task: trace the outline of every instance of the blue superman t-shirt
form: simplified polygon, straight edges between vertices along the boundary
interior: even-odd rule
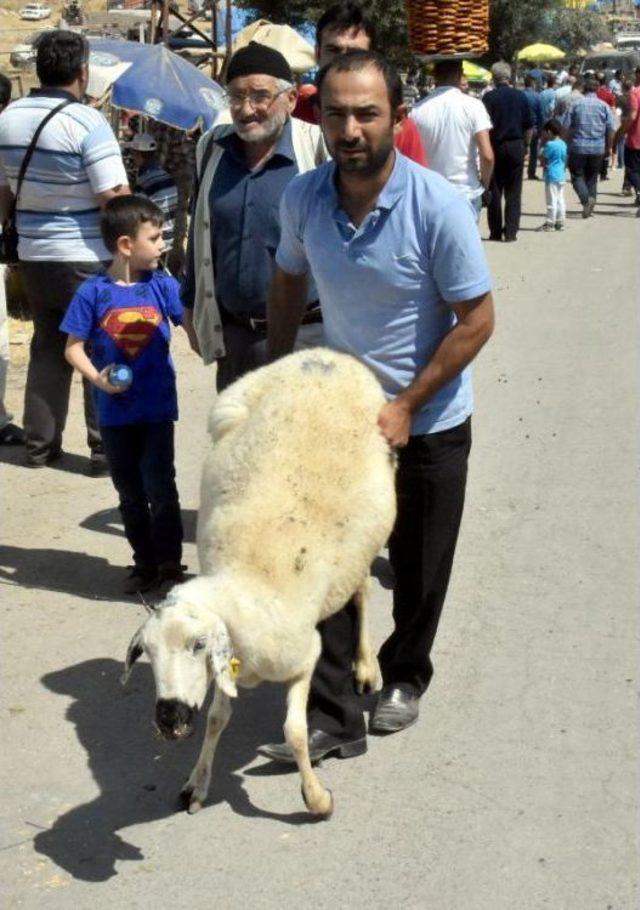
[[[60,325],[60,330],[89,342],[91,361],[99,371],[111,363],[123,363],[132,367],[133,379],[130,388],[124,392],[111,395],[94,387],[99,426],[108,426],[176,420],[178,415],[175,371],[169,352],[170,322],[181,325],[183,312],[179,296],[179,285],[175,279],[159,272],[148,272],[136,285],[124,286],[115,283],[106,272],[87,279],[77,290]]]

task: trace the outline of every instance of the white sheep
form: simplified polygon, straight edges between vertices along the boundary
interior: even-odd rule
[[[354,671],[360,688],[374,687],[377,667],[368,639],[365,616],[365,595],[371,563],[390,535],[395,515],[394,458],[376,423],[384,398],[378,382],[364,365],[347,355],[319,348],[295,353],[238,380],[218,397],[211,411],[209,429],[213,444],[203,467],[197,537],[201,576],[176,587],[133,637],[127,653],[124,677],[144,650],[151,660],[157,691],[156,724],[169,739],[189,735],[213,678],[216,684],[201,754],[181,794],[190,813],[199,810],[207,795],[216,743],[231,714],[229,698],[237,695],[236,685],[252,687],[263,680],[289,684],[284,732],[299,767],[305,804],[313,815],[329,817],[333,806],[331,793],[323,788],[311,767],[308,750],[306,711],[310,682],[321,648],[317,625],[355,596],[361,624]]]

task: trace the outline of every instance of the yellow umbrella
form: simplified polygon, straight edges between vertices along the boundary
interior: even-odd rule
[[[551,45],[540,43],[535,43],[524,48],[517,53],[518,60],[524,60],[532,62],[545,62],[562,59],[566,56],[565,52]]]
[[[463,75],[466,76],[469,81],[484,82],[489,82],[491,79],[491,73],[487,70],[479,65],[467,60],[463,60]]]

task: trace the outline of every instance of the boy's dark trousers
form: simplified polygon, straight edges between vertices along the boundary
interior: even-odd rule
[[[175,479],[174,454],[174,421],[168,421],[101,427],[102,439],[113,483],[120,497],[119,505],[126,536],[132,548],[135,565],[151,569],[166,565],[179,565],[181,560],[183,533],[179,499]]]
[[[468,460],[471,444],[471,418],[458,426],[441,432],[411,437],[408,445],[398,451],[399,462],[396,483],[398,506],[396,522],[389,545],[390,560],[395,576],[393,613],[394,630],[378,654],[383,684],[408,683],[422,696],[434,674],[430,656],[448,586],[464,504]],[[312,679],[308,709],[309,727],[349,740],[364,736],[365,726],[361,699],[356,696],[352,669],[357,635],[357,616],[354,604],[350,602],[345,608],[318,625],[323,649]]]

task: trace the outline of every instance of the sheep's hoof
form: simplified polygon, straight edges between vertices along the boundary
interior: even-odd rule
[[[203,808],[203,804],[200,800],[196,799],[192,799],[188,807],[187,812],[191,815],[195,814]]]
[[[302,795],[308,810],[313,816],[319,820],[326,820],[330,818],[333,812],[334,807],[334,803],[331,791],[327,789],[322,791],[320,797],[311,802],[306,796],[302,789]]]
[[[194,796],[195,788],[192,786],[187,784],[180,792],[179,797],[179,808],[189,813],[187,814],[194,814],[202,808],[203,802]]]

